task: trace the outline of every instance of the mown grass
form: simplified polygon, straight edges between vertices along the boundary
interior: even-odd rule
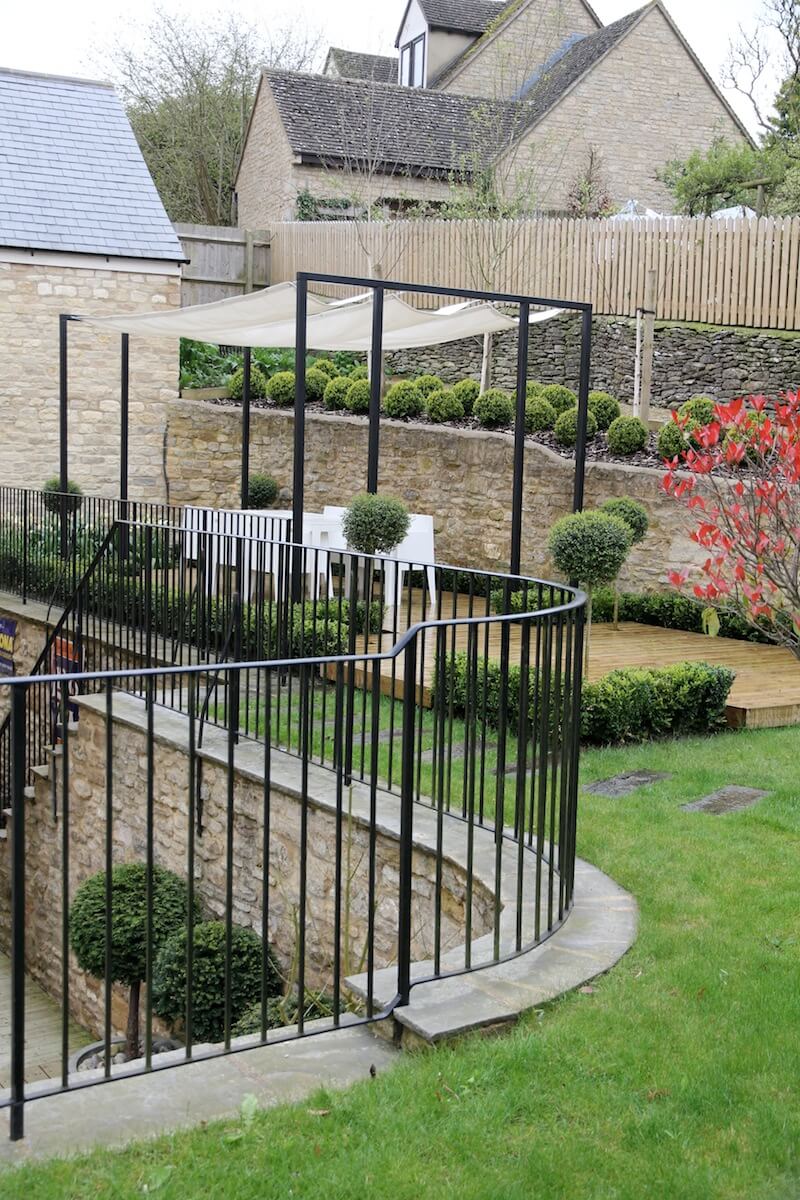
[[[258,1114],[252,1122],[221,1123],[110,1153],[22,1168],[0,1177],[3,1200],[159,1195],[166,1200],[197,1196],[252,1200],[276,1197],[381,1198],[458,1197],[462,1200],[587,1197],[597,1200],[707,1200],[787,1200],[800,1194],[800,872],[799,731],[789,729],[591,752],[583,756],[583,782],[634,768],[673,772],[673,778],[618,801],[584,795],[579,824],[580,852],[634,892],[641,910],[641,936],[625,958],[589,992],[572,994],[529,1016],[508,1036],[489,1040],[470,1038],[453,1047],[406,1058],[392,1071],[340,1095],[320,1094],[305,1103]],[[681,804],[729,782],[769,789],[771,796],[751,810],[719,816],[682,812]]]

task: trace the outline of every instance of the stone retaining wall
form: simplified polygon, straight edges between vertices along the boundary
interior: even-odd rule
[[[800,387],[800,336],[730,328],[699,328],[691,325],[661,324],[656,327],[652,401],[665,407],[701,392],[723,401],[742,394],[763,393],[774,395],[788,388]],[[624,402],[633,400],[636,330],[634,321],[621,318],[594,317],[591,387],[608,391]],[[580,318],[571,314],[531,327],[528,378],[578,387],[580,357]],[[412,375],[430,371],[450,383],[466,376],[480,379],[483,339],[475,338],[436,347],[390,353],[387,358],[387,369],[391,374]],[[500,387],[514,387],[516,376],[516,336],[501,333],[494,338],[493,382]]]
[[[386,420],[382,422],[379,489],[402,498],[413,511],[434,515],[437,561],[493,571],[507,567],[510,537],[513,442],[511,434]],[[241,409],[180,400],[171,406],[166,461],[172,503],[238,506],[240,479]],[[587,464],[586,501],[588,507],[613,496],[631,495],[643,502],[648,510],[651,528],[646,540],[632,551],[621,578],[626,588],[654,590],[663,588],[667,570],[685,565],[695,548],[688,538],[685,511],[660,491],[662,471],[603,463]],[[306,508],[319,511],[326,504],[346,505],[366,484],[368,426],[365,418],[309,413],[306,422]],[[554,521],[571,508],[574,463],[531,441],[526,447],[522,557],[522,570],[547,576],[553,572],[546,553],[547,532]],[[251,434],[251,470],[271,473],[285,489],[291,486],[293,417],[289,410],[263,409],[253,411]]]
[[[61,995],[61,850],[63,837],[60,771],[54,794],[49,780],[40,780],[26,810],[26,960],[30,974],[55,998]],[[71,740],[69,801],[70,897],[84,879],[102,868],[105,853],[106,721],[98,700],[81,703],[78,729]],[[325,806],[309,796],[307,850],[307,983],[330,990],[334,921],[335,816],[331,809],[335,775],[319,771],[329,783]],[[299,890],[301,805],[297,797],[274,781],[270,793],[269,938],[286,972],[295,956]],[[186,722],[172,714],[169,732],[159,732],[162,719],[157,708],[153,779],[154,797],[155,863],[186,877],[188,837],[188,757],[185,750]],[[113,854],[116,863],[144,860],[148,760],[145,730],[117,717],[113,731]],[[261,932],[262,831],[264,806],[263,781],[237,765],[235,776],[233,920]],[[223,919],[226,893],[227,775],[225,765],[204,754],[202,774],[203,834],[195,839],[196,891],[207,919]],[[346,794],[343,834],[343,965],[345,974],[361,971],[366,942],[369,907],[368,872],[369,832],[358,816],[348,823]],[[375,962],[376,970],[396,962],[397,908],[399,852],[396,839],[379,828],[376,839]],[[416,847],[413,860],[413,957],[427,959],[433,948],[435,874],[430,850]],[[442,896],[442,944],[445,949],[463,942],[466,891],[464,871],[445,861]],[[103,985],[80,971],[70,955],[70,1010],[74,1020],[102,1037]],[[0,844],[0,949],[8,950],[10,889],[8,841]],[[473,905],[473,937],[492,929],[493,898],[476,883]],[[127,996],[116,988],[112,1019],[117,1032],[124,1032]],[[181,738],[175,736],[176,721],[184,730]]]

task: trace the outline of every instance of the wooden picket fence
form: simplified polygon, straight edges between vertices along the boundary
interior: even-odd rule
[[[678,218],[577,220],[545,217],[516,221],[297,222],[275,225],[271,232],[270,278],[273,283],[293,278],[300,269],[347,275],[379,274],[384,278],[466,288],[480,288],[558,299],[590,300],[598,313],[631,317],[644,305],[647,271],[656,271],[656,314],[659,319],[786,330],[800,327],[800,217],[751,219]],[[439,305],[441,297],[420,302]]]

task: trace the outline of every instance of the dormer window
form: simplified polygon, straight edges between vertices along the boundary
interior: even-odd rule
[[[411,87],[424,87],[425,34],[418,37],[401,48],[400,57],[400,84]]]

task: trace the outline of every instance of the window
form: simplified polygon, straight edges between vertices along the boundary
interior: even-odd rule
[[[425,35],[424,33],[401,49],[400,64],[400,81],[403,85],[413,87],[422,87],[424,83]]]

